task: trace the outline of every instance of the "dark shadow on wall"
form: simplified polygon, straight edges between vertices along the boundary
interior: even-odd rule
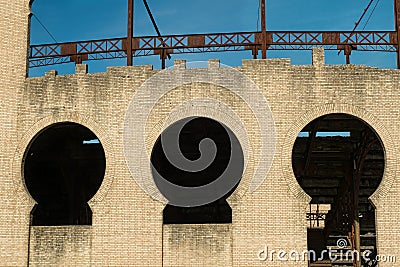
[[[25,153],[23,165],[23,174],[28,191],[37,203],[31,213],[33,226],[79,225],[92,225],[92,211],[87,203],[95,194],[100,187],[105,173],[106,162],[103,148],[96,135],[87,128],[81,125],[73,123],[58,123],[48,127],[42,131],[32,140]]]
[[[200,141],[206,138],[212,139],[216,145],[217,151],[215,159],[208,167],[201,171],[197,172],[189,172],[178,168],[169,162],[163,150],[163,145],[159,136],[152,152],[151,161],[156,170],[167,180],[172,183],[184,187],[197,187],[206,185],[214,181],[223,174],[232,156],[237,157],[243,162],[243,153],[239,142],[236,137],[231,140],[227,131],[230,129],[225,128],[218,122],[208,118],[198,117],[185,124],[180,133],[173,133],[179,136],[179,148],[184,157],[192,161],[199,159],[201,155],[199,148]],[[180,207],[172,205],[167,205],[163,212],[163,220],[164,224],[199,224],[228,223],[232,223],[232,212],[231,208],[226,200],[235,190],[238,184],[222,197],[211,203],[195,207]],[[243,163],[239,172],[233,174],[240,180],[243,173]],[[231,155],[232,150],[230,146],[235,146],[235,150],[240,152],[235,155]],[[174,131],[174,126],[172,125],[164,131],[164,133]],[[230,136],[235,136],[232,132]],[[163,144],[167,146],[172,144]]]

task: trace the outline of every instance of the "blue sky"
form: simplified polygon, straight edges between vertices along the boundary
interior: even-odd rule
[[[248,31],[255,31],[260,28],[257,23],[258,17],[259,0],[148,0],[158,25],[162,34],[179,34],[225,32]],[[32,7],[32,11],[48,29],[58,42],[109,38],[126,36],[127,12],[127,0],[35,0]],[[310,0],[306,1],[294,0],[267,0],[267,24],[268,30],[351,30],[370,0]],[[393,0],[375,0],[370,10],[358,29],[362,30],[367,19],[374,6],[378,2],[375,12],[364,30],[394,30],[393,5]],[[252,59],[251,52],[246,52],[173,55],[172,60],[168,60],[167,66],[173,65],[173,59],[185,59],[189,61],[199,61],[214,58],[219,58],[223,64],[234,66],[241,65],[241,59]],[[354,51],[352,57],[352,63],[387,68],[392,68],[396,67],[395,53],[366,53]],[[136,36],[156,34],[145,10],[142,0],[135,0],[135,7],[134,30]],[[268,58],[290,58],[293,64],[311,64],[311,52],[269,51]],[[31,44],[37,44],[54,42],[34,17],[32,18],[31,31]],[[40,76],[50,69],[57,69],[60,74],[74,72],[74,63],[38,68],[30,70],[30,76]],[[126,59],[89,62],[89,72],[105,71],[107,66],[125,65]],[[134,58],[134,65],[153,64],[155,68],[160,68],[160,63],[158,57]],[[326,51],[326,58],[327,64],[343,64],[345,60],[342,53],[339,57],[336,52]]]

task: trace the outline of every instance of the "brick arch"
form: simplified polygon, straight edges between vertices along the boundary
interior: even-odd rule
[[[222,123],[232,130],[241,144],[244,156],[244,172],[238,187],[236,189],[227,199],[228,203],[232,204],[239,200],[249,189],[254,174],[255,164],[258,155],[254,152],[250,142],[251,137],[247,133],[245,126],[241,120],[239,115],[227,105],[215,99],[195,98],[186,101],[174,109],[164,118],[157,122],[150,123],[148,127],[152,129],[146,136],[148,152],[150,156],[151,151],[150,150],[154,145],[162,131],[175,122],[185,118],[196,116],[210,118]],[[161,116],[162,110],[157,109],[153,110],[156,117]],[[148,179],[149,185],[154,187],[152,179]],[[155,194],[160,194],[157,188],[155,188]]]
[[[276,146],[275,128],[272,113],[266,99],[261,93],[257,85],[241,72],[232,68],[221,68],[215,67],[205,69],[187,70],[183,68],[168,69],[158,73],[150,78],[137,90],[130,103],[126,115],[123,136],[124,153],[131,175],[138,185],[151,197],[165,203],[166,199],[158,191],[153,180],[150,168],[145,168],[143,162],[148,162],[151,148],[155,141],[147,136],[148,132],[155,131],[154,127],[160,127],[174,107],[189,99],[200,98],[217,100],[224,103],[238,114],[247,131],[252,134],[248,134],[250,141],[251,152],[256,154],[250,161],[255,166],[250,169],[254,174],[249,188],[245,188],[250,192],[254,192],[264,180],[271,167]],[[212,113],[219,113],[223,108],[217,106]],[[260,137],[252,139],[253,134]],[[192,110],[196,110],[196,103]],[[161,133],[159,129],[157,136]],[[152,114],[154,110],[158,111]]]
[[[110,139],[107,134],[97,123],[86,116],[83,116],[77,113],[63,113],[59,114],[56,114],[43,118],[35,123],[24,135],[19,142],[13,158],[12,167],[12,171],[15,176],[13,187],[19,199],[33,207],[36,202],[32,197],[26,187],[23,175],[22,164],[24,155],[27,148],[35,136],[48,127],[56,123],[69,122],[80,124],[86,127],[94,133],[99,138],[104,150],[106,161],[106,169],[102,184],[92,199],[87,202],[91,207],[95,207],[97,203],[102,201],[110,188],[113,180],[115,169],[114,162],[114,153],[113,146]]]
[[[370,198],[370,199],[376,207],[380,205],[382,201],[388,193],[394,182],[397,169],[396,162],[396,148],[392,137],[383,124],[374,116],[362,108],[356,106],[345,104],[332,104],[334,103],[311,107],[310,111],[297,118],[293,122],[293,124],[286,136],[284,143],[281,148],[282,158],[281,164],[284,178],[287,182],[289,189],[297,199],[308,203],[311,199],[300,186],[294,175],[292,167],[292,150],[296,139],[300,131],[308,124],[314,120],[324,115],[335,113],[341,113],[351,115],[356,117],[368,124],[375,132],[379,137],[382,142],[385,154],[385,168],[382,180],[378,188]]]

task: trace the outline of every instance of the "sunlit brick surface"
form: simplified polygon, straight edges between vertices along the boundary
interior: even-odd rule
[[[162,225],[163,203],[155,200],[140,188],[128,170],[124,156],[122,137],[125,116],[130,101],[140,86],[158,72],[147,66],[109,68],[105,73],[87,74],[85,65],[77,65],[77,74],[61,76],[49,71],[44,77],[26,79],[26,64],[29,10],[27,1],[10,1],[0,0],[0,88],[1,92],[0,113],[0,174],[0,191],[2,198],[0,209],[0,266],[60,266],[64,265],[101,266],[307,266],[307,262],[261,262],[256,255],[265,245],[274,250],[284,249],[304,251],[307,247],[307,226],[306,215],[309,198],[298,185],[291,168],[292,147],[299,131],[316,118],[327,113],[347,113],[358,117],[368,123],[382,139],[385,149],[385,172],[382,183],[372,198],[377,210],[377,234],[379,254],[400,256],[400,218],[399,205],[400,191],[398,175],[400,138],[400,71],[371,68],[364,66],[328,66],[323,63],[323,50],[314,50],[312,66],[293,66],[288,59],[247,60],[237,69],[253,81],[267,100],[272,111],[276,127],[276,152],[271,170],[262,185],[252,194],[248,189],[250,180],[246,180],[239,186],[237,194],[228,199],[232,208],[233,222],[229,225]],[[21,170],[24,151],[33,137],[46,126],[63,121],[75,122],[86,126],[98,136],[104,147],[107,163],[106,175],[99,191],[89,203],[93,212],[93,226],[43,227],[29,227],[30,215],[34,202],[25,188]],[[196,83],[174,89],[156,105],[149,116],[146,135],[147,149],[150,150],[171,110],[181,102],[199,98],[209,98],[221,101],[233,110],[248,128],[250,159],[258,160],[259,131],[253,128],[255,119],[248,106],[236,95],[219,86]],[[201,112],[214,117],[229,113],[205,108]],[[186,116],[197,114],[196,107],[184,110]],[[218,63],[214,61],[209,66],[218,76]],[[176,62],[185,77],[185,62],[180,61]],[[250,161],[248,167],[249,179],[256,166]],[[396,266],[391,263],[381,263],[380,266]]]

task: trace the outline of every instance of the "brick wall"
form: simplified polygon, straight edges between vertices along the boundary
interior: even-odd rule
[[[44,266],[44,262],[46,266],[86,266],[91,260],[92,244],[92,227],[86,226],[68,226],[48,227],[36,226],[31,228],[29,247],[29,266]]]
[[[227,224],[207,224],[205,225],[163,225],[163,266],[179,267],[192,266],[232,266],[232,232],[231,225]]]
[[[0,127],[1,131],[0,140],[0,146],[2,149],[0,155],[0,171],[1,175],[0,190],[2,201],[0,208],[0,265],[6,264],[20,266],[26,264],[27,250],[27,239],[29,216],[29,210],[20,195],[16,193],[15,181],[16,177],[12,173],[12,162],[15,151],[17,140],[17,120],[18,100],[22,94],[26,73],[26,69],[28,26],[28,18],[29,10],[27,1],[16,0],[18,1],[0,1],[0,96]]]
[[[0,89],[2,94],[0,107],[1,143],[0,166],[0,191],[3,200],[0,206],[0,265],[21,266],[28,264],[28,247],[30,247],[30,264],[46,266],[51,264],[74,263],[69,259],[76,258],[78,265],[150,266],[174,265],[174,258],[181,266],[191,266],[194,260],[198,266],[213,266],[223,260],[225,266],[307,266],[307,263],[275,262],[260,262],[256,253],[266,245],[271,249],[306,250],[307,226],[305,215],[310,199],[298,185],[291,168],[291,149],[299,131],[315,118],[328,113],[347,113],[358,117],[368,123],[379,135],[385,148],[385,174],[381,185],[372,198],[377,210],[378,253],[400,256],[400,212],[397,204],[400,193],[398,178],[399,102],[400,71],[359,66],[328,66],[323,64],[323,51],[315,49],[312,66],[293,66],[288,59],[246,60],[237,70],[252,81],[260,89],[251,91],[245,80],[232,77],[225,79],[226,69],[219,67],[218,61],[211,61],[208,69],[185,69],[185,61],[178,61],[175,69],[147,89],[143,89],[144,82],[159,73],[148,66],[109,68],[106,73],[88,74],[84,65],[77,65],[77,74],[61,76],[49,71],[44,77],[25,79],[28,18],[29,9],[26,1],[8,1],[0,0]],[[140,172],[131,175],[124,155],[123,142],[124,119],[133,96],[144,103],[157,93],[161,93],[167,87],[172,89],[156,101],[143,120],[143,152],[148,153],[165,125],[186,116],[200,115],[218,119],[231,127],[244,147],[247,163],[242,181],[237,190],[228,200],[232,208],[233,220],[232,225],[184,226],[162,226],[163,202],[158,200],[159,192],[145,193],[142,189],[144,183],[146,188],[154,189],[145,160],[138,165]],[[35,202],[26,190],[21,172],[23,155],[32,138],[45,127],[61,121],[77,122],[87,127],[98,136],[104,147],[107,163],[106,174],[101,188],[89,203],[93,212],[93,225],[87,227],[29,228],[29,214]],[[265,97],[272,112],[276,135],[276,148],[271,167],[265,179],[256,190],[252,178],[259,164],[269,166],[260,147],[265,134],[261,127],[268,118],[268,110],[255,106],[260,95]],[[203,77],[220,83],[201,81],[184,84],[179,83],[188,78]],[[395,266],[383,263],[379,266]]]

